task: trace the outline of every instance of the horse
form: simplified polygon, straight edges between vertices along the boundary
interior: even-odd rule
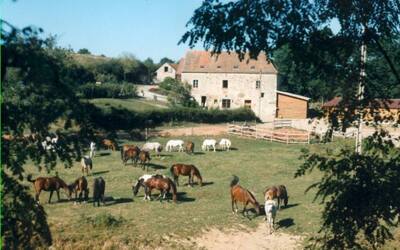
[[[81,170],[83,175],[86,172],[87,177],[89,174],[89,168],[91,171],[93,167],[93,163],[92,160],[90,156],[84,155],[86,156],[82,157],[81,162]]]
[[[124,146],[121,150],[121,157],[124,164],[125,166],[130,158],[135,167],[136,166],[140,152],[140,151],[139,147],[135,146],[130,146],[124,145]]]
[[[97,201],[97,206],[100,206],[100,202],[101,200],[104,206],[105,204],[104,194],[105,192],[105,182],[103,178],[101,177],[99,177],[94,179],[93,188],[93,206],[95,206]]]
[[[144,174],[146,175],[143,175],[137,179],[136,183],[132,185],[132,189],[134,197],[135,196],[137,196],[137,192],[138,193],[141,186],[145,188],[144,183],[145,182],[149,179],[153,177],[156,178],[168,178],[167,176],[158,174],[152,174],[154,175],[148,174]],[[144,200],[150,200],[150,197],[147,196],[145,192]]]
[[[209,148],[213,148],[214,152],[216,151],[216,142],[217,144],[216,140],[212,139],[205,139],[203,142],[202,146],[202,150],[205,151],[207,150],[208,151],[211,149]]]
[[[168,178],[151,177],[144,182],[146,196],[150,198],[151,200],[151,193],[152,189],[156,189],[160,190],[160,194],[159,198],[162,203],[162,199],[166,197],[166,193],[169,193],[172,188],[172,198],[175,203],[177,202],[177,191],[176,186],[173,181],[169,178]]]
[[[277,211],[277,202],[274,200],[266,200],[264,208],[265,210],[265,212],[268,230],[270,234],[275,230],[274,226],[275,222],[275,219]]]
[[[266,188],[265,193],[264,191],[265,200],[272,200],[276,198],[277,198],[278,202],[278,209],[280,209],[280,203],[282,198],[283,200],[285,208],[286,207],[288,203],[288,195],[286,187],[283,185],[277,185],[279,186],[274,186]]]
[[[159,156],[163,148],[163,146],[158,142],[148,142],[146,143],[142,146],[141,150],[150,151],[155,151],[157,155],[158,156]]]
[[[75,202],[76,202],[78,195],[78,191],[79,193],[79,198],[78,202],[80,203],[82,199],[82,194],[84,197],[84,201],[88,200],[89,193],[88,184],[88,183],[85,177],[83,176],[82,176],[69,185],[68,184],[70,193],[69,194],[71,197],[73,191],[75,195]]]
[[[31,175],[28,175],[27,179],[28,181],[33,183],[35,191],[35,199],[38,204],[39,202],[39,196],[42,190],[50,192],[49,200],[48,203],[51,203],[51,200],[53,192],[56,191],[57,195],[58,201],[60,201],[60,198],[59,189],[62,188],[64,189],[69,199],[71,199],[70,191],[69,187],[62,179],[57,176],[51,177],[39,177],[33,180]]]
[[[148,171],[148,165],[147,163],[151,160],[150,155],[148,151],[142,151],[144,150],[140,151],[139,156],[138,156],[140,164],[142,165],[142,168],[144,171],[145,167],[146,165],[147,167],[146,171]]]
[[[179,175],[188,176],[189,176],[188,184],[192,187],[193,183],[193,178],[195,175],[198,180],[200,186],[202,186],[202,179],[201,175],[199,171],[194,165],[179,164],[175,164],[171,166],[170,170],[172,177],[173,175],[174,182],[178,187],[179,185],[179,179],[178,181]]]
[[[96,147],[96,143],[92,141],[91,143],[90,141],[90,147],[89,145],[90,150],[89,157],[92,158],[95,156]]]
[[[106,148],[107,149],[111,149],[113,151],[117,150],[116,149],[116,145],[112,140],[108,139],[103,139],[102,143]]]
[[[194,149],[195,145],[194,142],[188,141],[190,142],[187,142],[185,146],[186,152],[192,154],[194,153]]]
[[[219,145],[222,150],[226,150],[229,151],[231,146],[231,141],[228,139],[224,138],[220,140]]]
[[[260,206],[253,194],[249,191],[238,185],[239,181],[239,179],[237,176],[233,176],[233,179],[230,184],[231,191],[230,189],[231,194],[232,210],[233,214],[237,213],[238,212],[238,208],[237,203],[238,201],[243,203],[244,207],[242,212],[244,216],[245,214],[247,205],[250,203],[255,207],[257,214],[260,214]],[[234,204],[236,207],[236,209],[234,209]]]
[[[183,152],[184,148],[184,142],[181,140],[169,140],[166,145],[166,151],[171,153],[174,148],[178,148],[178,152]]]

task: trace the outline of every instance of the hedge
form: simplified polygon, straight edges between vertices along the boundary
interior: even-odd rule
[[[120,84],[108,83],[99,84],[99,85],[91,83],[87,83],[78,87],[77,91],[78,96],[89,99],[94,98],[131,98],[137,96],[137,89],[135,85],[127,83]]]

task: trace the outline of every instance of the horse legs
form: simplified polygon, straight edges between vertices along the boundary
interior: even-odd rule
[[[246,208],[249,202],[248,201],[244,203],[244,205],[242,213],[245,217],[247,214]]]
[[[60,195],[59,190],[56,190],[58,201],[59,203],[60,199]]]
[[[36,191],[35,198],[36,202],[39,203],[40,203],[39,198],[41,191],[37,192]]]
[[[51,203],[51,196],[52,198],[53,191],[50,191],[49,199],[48,203]]]
[[[179,176],[178,175],[174,175],[174,184],[175,182],[176,186],[179,186],[179,178],[178,180]]]
[[[278,201],[278,210],[280,210],[280,199],[279,195],[277,199]]]

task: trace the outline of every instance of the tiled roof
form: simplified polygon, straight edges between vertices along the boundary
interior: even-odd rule
[[[385,107],[392,109],[400,109],[400,99],[385,99],[387,100],[379,99],[375,99],[375,101],[379,106],[381,108],[387,108]],[[323,107],[333,107],[338,106],[341,100],[341,97],[336,97],[332,99],[324,104]]]

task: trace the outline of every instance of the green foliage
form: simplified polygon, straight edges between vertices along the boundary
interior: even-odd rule
[[[123,217],[122,216],[116,217],[111,214],[107,212],[103,212],[101,213],[96,215],[92,217],[88,217],[81,215],[80,221],[82,221],[94,227],[99,228],[97,227],[103,228],[107,228],[120,226],[125,221]]]
[[[79,49],[77,53],[82,54],[86,54],[90,55],[91,54],[89,50],[86,48],[82,48],[80,49]]]
[[[161,59],[160,60],[158,64],[160,66],[164,64],[165,63],[173,63],[175,62],[171,59],[166,57],[164,57]]]
[[[172,106],[195,107],[199,106],[198,105],[191,95],[191,86],[186,83],[183,83],[170,77],[166,77],[160,84],[159,82],[159,87],[162,91],[165,95],[166,94],[169,102]]]
[[[79,96],[87,99],[98,98],[129,98],[137,96],[137,89],[135,85],[129,83],[119,84],[105,83],[99,84],[87,83],[87,84],[79,86],[77,90]]]

